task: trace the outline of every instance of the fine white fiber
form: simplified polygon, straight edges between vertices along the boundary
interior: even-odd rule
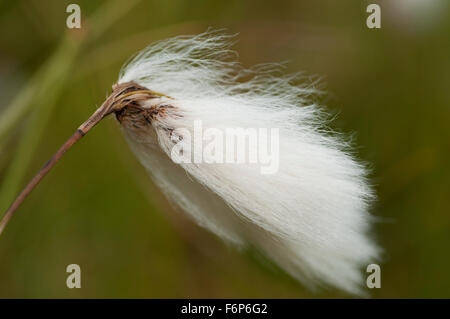
[[[150,126],[138,129],[129,123],[122,123],[127,141],[143,165],[165,194],[200,225],[239,247],[255,247],[295,278],[311,288],[319,286],[333,286],[353,294],[364,294],[365,267],[379,259],[380,249],[370,235],[373,218],[367,211],[375,196],[367,180],[367,171],[364,165],[355,160],[346,137],[327,129],[328,118],[321,107],[313,102],[316,91],[312,83],[299,85],[299,75],[282,76],[279,65],[265,65],[250,69],[243,68],[230,48],[233,38],[218,31],[209,31],[196,36],[180,36],[152,44],[139,53],[121,70],[118,83],[135,82],[144,87],[164,95],[142,104],[148,107],[172,106],[153,118]],[[173,161],[174,135],[186,150],[195,155],[202,152],[201,145],[189,141],[195,134],[195,122],[200,120],[204,128],[275,128],[279,129],[278,152],[278,165],[274,173],[262,174],[260,165],[253,163],[221,163],[208,161],[208,155],[200,162]]]

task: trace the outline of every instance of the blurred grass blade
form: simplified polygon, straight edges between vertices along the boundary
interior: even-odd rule
[[[40,90],[35,96],[33,100],[33,108],[25,126],[22,137],[17,147],[17,149],[10,166],[6,172],[3,181],[0,194],[0,209],[4,212],[19,190],[28,167],[32,160],[33,155],[37,147],[49,120],[60,92],[64,85],[64,79],[71,68],[73,59],[78,51],[78,45],[73,44],[66,43],[59,48],[52,61],[52,66],[48,71],[45,78],[46,81],[40,85],[48,89],[44,90]]]
[[[0,141],[4,141],[8,134],[17,124],[24,116],[31,105],[31,101],[37,90],[37,85],[40,72],[38,71],[28,83],[25,88],[20,91],[16,96],[11,103],[2,113],[0,117]]]
[[[25,86],[16,96],[10,104],[4,109],[0,115],[0,141],[4,141],[12,130],[23,118],[34,104],[33,100],[38,91],[44,91],[50,89],[48,86],[42,85],[42,82],[52,84],[55,64],[59,58],[58,52],[63,51],[70,34],[66,34],[60,45],[55,52],[47,61],[32,77]],[[115,1],[109,1],[99,8],[86,23],[89,31],[89,41],[93,41],[103,35],[105,31],[140,1],[140,0],[123,1],[117,0]],[[80,37],[73,37],[77,44],[72,47],[75,48],[81,46],[85,36],[82,32]],[[69,60],[69,57],[65,57],[68,64],[72,64],[73,60]],[[71,58],[75,59],[76,55]]]
[[[27,113],[31,113],[24,131],[10,166],[4,176],[0,190],[0,210],[5,211],[18,192],[43,134],[55,107],[57,99],[71,75],[77,56],[84,44],[87,33],[77,33],[75,37],[69,32],[62,40],[60,45],[47,64],[43,71],[38,73],[18,95],[18,96],[0,117],[4,126],[0,126],[0,138],[3,139],[9,132]],[[140,0],[126,1],[117,0],[108,2],[101,6],[88,22],[88,26],[92,30],[91,41],[99,37],[112,25]]]

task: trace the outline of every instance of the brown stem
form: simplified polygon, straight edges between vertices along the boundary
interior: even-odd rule
[[[20,206],[26,198],[44,177],[53,167],[64,154],[68,150],[79,140],[92,128],[102,120],[103,118],[109,114],[108,109],[110,104],[105,102],[86,122],[81,125],[78,129],[60,148],[53,156],[39,171],[26,186],[11,205],[2,218],[0,222],[0,235],[15,212]]]
[[[116,84],[113,87],[113,92],[88,120],[82,124],[74,134],[67,140],[47,163],[32,179],[25,187],[6,212],[0,222],[0,235],[15,212],[26,198],[63,155],[68,150],[91,129],[96,125],[104,118],[110,114],[119,111],[127,105],[126,99],[132,99],[137,100],[151,97],[155,95],[158,96],[165,96],[165,95],[151,91],[133,82],[126,82],[128,83]],[[145,96],[140,96],[145,93]]]

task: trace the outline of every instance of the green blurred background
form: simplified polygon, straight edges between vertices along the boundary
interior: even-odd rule
[[[71,1],[50,0],[0,1],[0,212],[4,211],[18,192],[60,145],[103,101],[117,77],[120,66],[133,54],[153,41],[177,35],[200,33],[209,27],[226,29],[231,33],[239,33],[235,47],[244,65],[251,66],[258,63],[288,61],[287,72],[304,71],[308,74],[321,76],[329,93],[323,102],[337,118],[333,125],[337,129],[354,134],[359,158],[371,164],[373,182],[379,198],[372,212],[384,220],[376,226],[377,237],[387,251],[382,266],[382,288],[370,292],[375,298],[422,297],[450,297],[450,188],[449,153],[450,129],[450,2],[445,0],[349,1],[242,1],[234,0],[212,1],[79,1],[83,21],[81,31],[66,28],[66,7]],[[96,298],[122,297],[129,298],[270,297],[274,298],[351,297],[341,292],[332,290],[312,293],[254,252],[239,253],[176,212],[152,183],[125,143],[117,123],[111,118],[100,125],[72,149],[26,201],[0,238],[0,298]],[[371,1],[382,5],[382,29],[372,31],[366,27],[366,7]],[[82,289],[66,288],[66,265],[78,263],[82,271]]]

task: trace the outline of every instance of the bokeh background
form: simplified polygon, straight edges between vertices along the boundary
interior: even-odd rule
[[[358,157],[371,164],[373,181],[378,197],[372,212],[383,220],[376,225],[377,238],[387,251],[382,265],[382,288],[370,292],[374,298],[450,298],[450,173],[449,169],[450,131],[450,4],[447,0],[347,1],[259,1],[253,0],[191,1],[75,1],[81,6],[82,30],[69,30],[66,26],[68,0],[0,1],[0,210],[2,214],[18,192],[60,145],[103,101],[117,77],[120,66],[133,54],[153,41],[177,35],[200,33],[209,27],[226,29],[231,33],[239,33],[235,47],[245,67],[260,63],[287,61],[286,72],[302,71],[321,78],[328,93],[323,102],[337,118],[333,124],[337,130],[354,134]],[[125,143],[117,123],[111,118],[101,124],[69,152],[25,202],[0,239],[0,298],[101,298],[118,297],[131,298],[268,297],[275,298],[352,297],[339,291],[328,290],[312,293],[255,252],[239,253],[174,210],[150,180]],[[382,27],[378,31],[366,28],[366,8],[370,1],[382,5]],[[80,264],[82,272],[82,289],[66,288],[66,266],[72,263]]]

